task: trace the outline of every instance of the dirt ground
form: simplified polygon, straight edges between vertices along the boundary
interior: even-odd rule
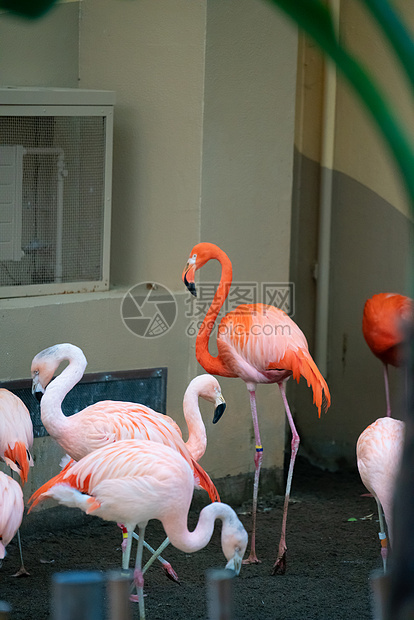
[[[299,458],[294,477],[288,520],[288,564],[285,576],[271,576],[280,530],[283,498],[278,496],[261,498],[258,520],[257,553],[263,561],[260,565],[244,566],[239,576],[233,580],[234,620],[300,620],[363,620],[372,618],[370,573],[381,566],[378,537],[378,527],[375,503],[372,498],[361,496],[365,490],[356,472],[329,473],[314,468]],[[11,620],[42,620],[51,617],[51,578],[53,573],[75,569],[107,570],[120,565],[120,530],[113,524],[85,516],[85,524],[75,529],[59,531],[26,532],[23,538],[26,568],[31,572],[31,577],[15,579],[11,575],[19,566],[18,550],[15,541],[8,546],[8,555],[0,569],[0,600],[7,600],[12,606]],[[181,586],[166,579],[157,563],[146,574],[145,587],[147,620],[207,619],[205,572],[210,567],[224,567],[225,559],[221,551],[218,521],[216,531],[209,545],[202,551],[189,555],[169,547],[164,554],[180,577]],[[163,531],[157,521],[148,524],[146,539],[156,546],[163,540]],[[249,532],[251,520],[250,503],[238,508],[238,514]],[[190,512],[189,527],[193,528],[198,515]],[[132,604],[134,619],[139,617],[137,606]]]

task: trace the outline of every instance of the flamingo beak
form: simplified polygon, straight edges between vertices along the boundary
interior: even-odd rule
[[[187,262],[187,263],[182,275],[182,279],[185,285],[191,294],[196,298],[197,294],[195,284],[195,272],[196,270],[194,262]]]
[[[217,396],[217,398],[215,402],[215,408],[213,420],[213,424],[215,424],[219,421],[223,414],[226,408],[226,403],[221,393]]]
[[[40,382],[39,378],[37,374],[36,373],[33,377],[32,382],[32,393],[36,398],[39,402],[40,402],[45,390],[44,389]]]

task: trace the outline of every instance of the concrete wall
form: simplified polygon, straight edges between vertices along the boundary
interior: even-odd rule
[[[371,353],[363,338],[361,328],[363,307],[366,299],[378,291],[408,293],[408,263],[412,246],[412,224],[408,216],[409,210],[400,176],[373,123],[348,84],[338,77],[336,95],[334,149],[334,158],[332,170],[332,209],[329,311],[328,380],[332,397],[332,407],[321,420],[317,421],[306,401],[306,386],[291,391],[295,404],[297,424],[303,438],[302,452],[321,465],[334,469],[343,465],[355,467],[355,443],[361,431],[376,418],[385,415],[385,398],[382,365]],[[315,326],[316,284],[313,270],[317,257],[321,165],[320,161],[323,82],[323,62],[314,44],[302,39],[300,44],[295,166],[294,199],[292,234],[292,277],[296,283],[297,299],[296,319],[308,336],[312,351],[315,346]],[[366,65],[392,100],[409,133],[414,125],[412,102],[407,84],[382,36],[370,22],[366,13],[357,2],[341,2],[340,38]],[[401,372],[390,368],[393,411],[397,417],[401,417]],[[414,23],[414,10],[410,3],[400,2],[394,3],[412,30]]]
[[[194,340],[186,337],[188,296],[180,277],[191,247],[201,239],[216,241],[231,255],[237,279],[285,282],[289,280],[290,202],[292,180],[296,51],[296,31],[261,1],[232,2],[179,0],[124,2],[117,0],[89,0],[80,6],[79,36],[75,24],[79,3],[60,4],[48,15],[48,24],[18,25],[8,16],[0,16],[0,30],[16,29],[8,51],[8,62],[13,63],[13,84],[27,84],[25,60],[29,54],[15,56],[23,39],[32,56],[31,85],[76,86],[71,75],[77,75],[80,87],[116,90],[114,149],[111,292],[0,301],[2,344],[0,380],[28,377],[32,355],[53,343],[69,341],[82,347],[89,362],[88,372],[168,366],[168,411],[183,428],[182,397],[189,380],[202,371],[194,359]],[[205,408],[209,445],[202,463],[214,479],[240,475],[236,484],[240,500],[245,491],[244,475],[253,473],[253,435],[247,390],[240,380],[221,381],[228,408],[219,426],[212,427],[210,406]],[[180,315],[171,332],[154,341],[145,341],[130,334],[121,323],[120,306],[125,290],[143,280],[164,284],[175,294]],[[265,447],[264,467],[271,472],[273,487],[280,491],[285,417],[276,386],[268,386],[258,391],[258,404]],[[51,69],[46,77],[43,57],[35,43],[41,27],[43,40],[57,40],[69,13],[73,18],[73,53],[68,57],[66,49],[51,48]],[[52,440],[34,440],[37,459],[27,493],[57,470]],[[4,75],[4,53],[0,48],[0,71]],[[210,277],[208,266],[200,278]],[[256,216],[258,208],[263,214],[259,222]],[[79,57],[75,54],[79,38]]]

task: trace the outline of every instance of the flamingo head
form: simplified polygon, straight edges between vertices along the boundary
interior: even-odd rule
[[[32,385],[32,393],[39,400],[40,400],[45,391],[46,388],[53,378],[54,374],[60,363],[62,358],[56,353],[59,345],[55,345],[44,350],[39,353],[33,358],[31,367]]]
[[[214,408],[213,424],[217,423],[222,416],[226,408],[226,402],[222,394],[220,385],[218,381],[213,375],[206,374],[195,377],[190,384],[188,389],[191,393],[194,389],[199,396],[205,400],[214,404],[215,410]]]
[[[234,512],[234,517],[230,519],[230,523],[223,522],[222,535],[221,539],[222,543],[222,549],[225,556],[228,561],[225,568],[232,570],[238,575],[241,569],[243,557],[245,553],[248,541],[248,536],[244,527]]]
[[[205,242],[201,242],[193,247],[183,272],[182,279],[184,283],[192,295],[197,296],[195,284],[195,272],[202,267],[205,263],[211,259],[218,259],[223,252],[214,244]]]

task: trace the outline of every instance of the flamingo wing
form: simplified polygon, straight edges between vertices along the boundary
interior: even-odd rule
[[[328,409],[330,402],[330,393],[326,383],[309,353],[307,341],[303,333],[285,312],[272,306],[261,304],[241,305],[234,311],[227,314],[220,323],[217,344],[220,356],[226,364],[235,369],[238,375],[247,382],[278,382],[292,375],[298,381],[302,375],[312,387],[316,406],[320,416],[322,404]]]
[[[33,507],[40,501],[46,497],[53,496],[53,487],[61,485],[67,485],[80,492],[94,498],[87,509],[91,512],[98,509],[99,505],[117,506],[117,510],[125,502],[135,502],[133,493],[129,496],[120,491],[122,480],[128,486],[133,479],[148,481],[155,478],[160,486],[164,485],[164,493],[176,494],[176,489],[170,489],[170,482],[171,478],[187,477],[191,496],[193,491],[194,481],[191,469],[184,459],[173,449],[150,441],[128,440],[123,440],[104,447],[90,453],[78,462],[74,463],[41,487],[29,500]],[[145,500],[140,497],[140,503]],[[110,480],[112,485],[107,486]]]

